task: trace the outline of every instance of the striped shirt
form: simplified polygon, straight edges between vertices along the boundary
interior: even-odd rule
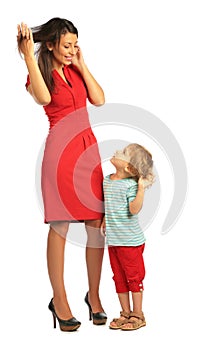
[[[135,199],[137,192],[138,186],[135,180],[131,178],[127,178],[119,180],[111,180],[109,174],[104,178],[103,185],[104,194],[105,212],[106,234],[106,241],[107,245],[116,246],[138,246],[144,243],[145,239],[144,234],[139,224],[137,215],[132,215],[129,210],[129,203]]]

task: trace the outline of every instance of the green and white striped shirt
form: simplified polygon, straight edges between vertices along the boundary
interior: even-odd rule
[[[145,239],[144,234],[139,224],[137,215],[132,215],[129,210],[129,203],[135,199],[137,192],[138,186],[135,180],[131,178],[127,178],[119,180],[111,180],[109,174],[104,178],[103,185],[104,194],[105,212],[106,234],[106,241],[107,245],[118,246],[138,246],[144,243]]]

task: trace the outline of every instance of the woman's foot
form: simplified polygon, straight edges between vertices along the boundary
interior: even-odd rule
[[[104,309],[103,309],[98,293],[97,295],[90,292],[88,292],[88,301],[91,306],[92,311],[93,313],[104,312]]]
[[[87,305],[89,309],[89,319],[90,321],[93,320],[93,324],[98,325],[102,325],[106,324],[107,320],[107,316],[103,309],[102,310],[102,311],[93,312],[92,309],[92,307],[89,300],[89,293],[87,292],[85,297],[84,300]],[[100,306],[98,307],[102,308],[101,303],[99,304]]]
[[[60,318],[57,314],[54,306],[54,302],[53,298],[52,298],[48,306],[49,310],[52,312],[54,324],[54,328],[56,328],[56,324],[57,324],[56,320],[58,321],[61,331],[70,332],[76,331],[80,326],[81,324],[80,320],[79,322],[75,317],[72,317],[69,319],[64,320]]]
[[[55,310],[57,314],[60,319],[65,320],[72,318],[73,316],[69,306],[67,300],[63,299],[63,300],[59,298],[55,297],[52,299],[54,300],[54,304]]]

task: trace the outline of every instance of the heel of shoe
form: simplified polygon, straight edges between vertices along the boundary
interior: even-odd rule
[[[92,319],[92,312],[90,306],[89,308],[89,321],[93,320]]]
[[[53,328],[56,329],[56,317],[52,312],[53,320]]]

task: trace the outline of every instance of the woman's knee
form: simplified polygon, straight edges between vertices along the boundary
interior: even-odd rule
[[[85,221],[85,226],[87,234],[87,245],[88,247],[97,248],[103,248],[105,244],[105,238],[106,237],[102,236],[100,228],[102,221],[100,220],[87,220],[89,221]]]
[[[56,233],[63,237],[63,238],[67,238],[66,237],[69,227],[69,223],[67,222],[58,222],[54,221],[56,222],[51,222],[50,224],[50,228],[54,230],[55,232]]]

